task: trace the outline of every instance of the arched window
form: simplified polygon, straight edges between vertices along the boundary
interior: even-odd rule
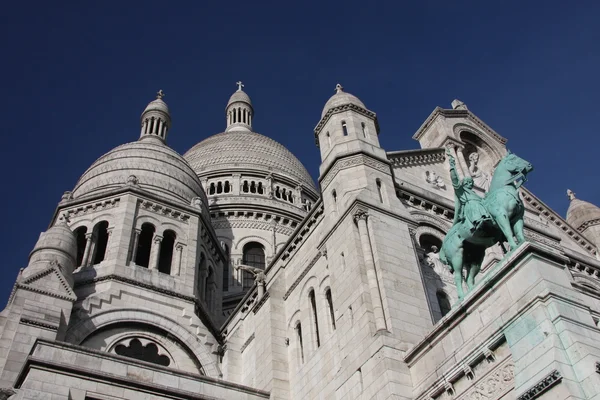
[[[244,181],[242,189],[243,192],[245,193],[249,192],[249,188],[248,181]]]
[[[204,292],[205,296],[205,302],[210,310],[212,310],[212,306],[213,294],[215,287],[215,274],[212,267],[209,267],[207,277],[205,283],[205,288]]]
[[[302,332],[301,323],[297,322],[295,329],[297,337],[298,343],[298,347],[300,355],[299,360],[300,358],[301,363],[304,363],[303,340],[302,342]]]
[[[251,181],[250,190],[251,193],[256,193],[256,185],[255,181]]]
[[[84,253],[85,253],[85,248],[87,243],[86,236],[87,231],[87,227],[83,226],[76,229],[75,231],[77,247],[77,256],[76,263],[77,267],[82,266]]]
[[[436,297],[439,305],[442,317],[446,315],[451,309],[451,305],[449,300],[447,294],[442,291],[437,291],[436,293]]]
[[[108,229],[108,221],[102,221],[97,224],[94,228],[95,247],[94,251],[93,264],[94,265],[98,264],[104,260],[108,242],[109,237],[107,227]]]
[[[241,122],[241,108],[238,108],[237,111],[237,116],[238,122]]]
[[[223,264],[223,291],[228,291],[229,289],[229,273],[230,255],[229,248],[227,244],[223,243],[223,249],[226,257]]]
[[[215,185],[213,181],[210,185],[209,194],[211,195],[215,194]]]
[[[206,259],[205,255],[201,251],[197,275],[197,288],[198,296],[200,297],[203,293],[203,291],[205,287],[205,278],[207,270]]]
[[[331,290],[328,288],[325,293],[327,304],[329,311],[331,321],[332,331],[336,329],[335,321],[335,317],[332,298]]]
[[[348,136],[348,134],[347,125],[345,121],[343,121],[341,122],[343,133],[344,136]]]
[[[119,355],[136,359],[160,365],[165,366],[170,366],[170,360],[168,356],[159,354],[159,350],[157,345],[153,343],[148,343],[144,347],[139,339],[135,338],[130,341],[128,347],[123,344],[118,344],[115,348],[115,353]]]
[[[155,119],[153,116],[151,119],[150,130],[149,134],[150,133],[154,133],[154,129]]]
[[[259,182],[258,185],[257,190],[258,194],[263,194],[264,192],[262,182]]]
[[[363,137],[367,138],[368,134],[367,128],[365,123],[363,121],[361,124],[362,129]]]
[[[381,203],[385,202],[384,201],[383,198],[382,187],[382,183],[380,179],[376,179],[376,184],[379,197]]]
[[[224,193],[229,193],[230,191],[230,183],[227,181],[225,181],[224,186]]]
[[[316,343],[317,347],[320,347],[320,340],[319,331],[318,320],[316,304],[315,293],[313,289],[309,293],[309,300],[311,308],[313,318],[314,322],[315,334]]]
[[[326,133],[326,134],[328,146],[331,146],[331,137],[329,132]]]
[[[336,209],[337,211],[337,193],[335,189],[332,192],[333,206],[335,211]]]
[[[152,241],[155,231],[155,226],[149,223],[144,223],[141,228],[141,231],[138,242],[138,246],[136,250],[136,254],[135,263],[140,266],[148,268],[149,264]]]
[[[262,269],[266,268],[265,267],[265,255],[264,250],[262,245],[256,242],[250,242],[245,245],[243,249],[243,259],[242,263],[246,265]],[[243,289],[249,288],[253,285],[254,279],[253,275],[246,271],[244,271],[243,284]]]
[[[276,186],[275,193],[275,197],[277,198],[281,198],[280,186]]]
[[[223,187],[222,182],[219,182],[218,181],[217,186],[216,190],[217,194],[221,194],[223,191]]]
[[[159,272],[167,274],[171,274],[171,269],[174,247],[176,238],[176,234],[171,230],[166,230],[163,235],[163,238],[161,242],[159,259],[158,268]]]

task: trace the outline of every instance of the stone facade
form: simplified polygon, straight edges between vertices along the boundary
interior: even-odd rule
[[[422,144],[419,150],[387,151],[380,147],[377,115],[340,86],[325,106],[314,133],[321,155],[319,191],[301,163],[285,147],[251,130],[255,110],[241,83],[226,107],[226,130],[197,144],[182,157],[165,145],[172,119],[161,92],[142,114],[140,140],[112,150],[94,163],[58,205],[50,228],[40,236],[27,265],[18,277],[6,308],[0,314],[0,399],[416,399],[421,400],[572,399],[600,398],[600,292],[597,224],[600,208],[573,198],[565,220],[524,187],[520,195],[526,207],[525,234],[529,241],[506,255],[500,244],[488,249],[476,287],[459,303],[451,274],[439,260],[439,248],[454,219],[454,197],[444,147],[455,156],[460,176],[472,176],[479,194],[484,195],[496,165],[506,152],[506,140],[455,99],[452,109],[436,108],[413,137]]]

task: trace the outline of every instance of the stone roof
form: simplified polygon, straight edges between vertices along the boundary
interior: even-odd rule
[[[297,182],[316,191],[315,185],[309,173],[303,165],[286,147],[272,139],[258,133],[247,131],[227,131],[210,137],[197,144],[183,155],[198,175],[203,175],[216,171],[227,171],[245,169],[253,169],[266,173],[277,173],[288,177]]]
[[[121,187],[127,184],[134,185],[165,198],[189,204],[194,197],[201,197],[206,205],[207,203],[206,195],[197,176],[184,158],[171,148],[157,141],[138,141],[118,146],[95,161],[92,165],[80,178],[73,191],[73,198],[78,198],[99,193]]]
[[[248,105],[252,105],[252,103],[248,95],[242,90],[237,90],[239,91],[234,92],[230,98],[227,104],[227,105],[226,109],[230,105],[235,102],[244,102],[250,104]]]
[[[336,87],[336,92],[326,103],[322,111],[321,119],[323,118],[329,109],[339,106],[347,104],[353,104],[365,109],[367,108],[362,101],[355,96],[349,93],[343,91],[343,89],[339,83]]]
[[[161,98],[157,98],[149,103],[145,109],[142,114],[143,114],[149,111],[160,111],[169,114],[169,109],[167,105]]]
[[[593,204],[574,197],[574,194],[567,212],[566,219],[569,224],[579,231],[581,231],[587,227],[585,223],[600,219],[600,208]]]

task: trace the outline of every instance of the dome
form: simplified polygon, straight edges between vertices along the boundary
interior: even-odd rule
[[[158,98],[150,102],[143,112],[142,115],[150,111],[159,111],[168,114],[170,113],[167,104],[161,99],[163,98]]]
[[[343,105],[348,104],[353,104],[365,109],[366,107],[364,103],[355,96],[349,93],[343,91],[343,88],[339,83],[336,87],[336,93],[328,100],[323,109],[321,117],[322,119],[328,111],[332,108]]]
[[[203,175],[211,171],[239,169],[256,169],[266,173],[273,172],[282,174],[307,187],[316,191],[314,183],[309,173],[302,164],[289,150],[279,143],[263,135],[248,131],[227,131],[210,137],[197,144],[183,155],[198,175]]]
[[[595,205],[585,201],[575,198],[574,193],[569,190],[568,193],[571,200],[567,213],[566,220],[572,226],[577,229],[581,227],[587,222],[600,219],[600,208]]]
[[[49,262],[57,261],[65,273],[70,274],[75,266],[77,251],[77,246],[75,234],[71,230],[66,223],[58,223],[41,234],[32,251],[30,254],[28,266],[23,272],[23,276],[26,277],[34,274],[45,268]]]
[[[206,196],[197,176],[186,161],[175,151],[158,141],[141,140],[136,142],[128,143],[117,147],[96,160],[92,165],[80,178],[73,191],[73,198],[78,198],[104,192],[121,187],[127,184],[135,185],[145,190],[159,195],[169,199],[190,204],[193,197],[201,197],[206,205]]]
[[[230,105],[235,102],[244,102],[250,104],[248,105],[252,105],[251,101],[248,95],[242,90],[237,90],[239,91],[234,92],[230,98],[227,104],[227,105],[226,109]]]

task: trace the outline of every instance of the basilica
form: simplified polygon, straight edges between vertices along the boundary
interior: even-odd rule
[[[499,240],[486,249],[479,273],[463,296],[442,255],[442,244],[456,219],[455,179],[470,180],[475,196],[486,197],[498,166],[507,155],[506,139],[471,112],[465,103],[455,99],[449,108],[436,107],[413,136],[421,148],[389,151],[380,147],[378,115],[339,84],[315,120],[314,139],[322,157],[317,184],[291,151],[267,136],[253,131],[255,108],[240,82],[225,107],[225,130],[203,140],[181,155],[168,146],[172,117],[161,90],[142,112],[139,132],[131,132],[130,141],[100,156],[62,196],[48,229],[41,234],[17,278],[5,309],[0,314],[0,399],[96,400],[149,399],[403,399],[407,400],[600,399],[600,209],[569,190],[570,205],[566,217],[557,214],[525,186],[516,185],[516,203],[524,205],[523,240],[516,247]],[[542,171],[533,171],[531,179],[545,179]]]

